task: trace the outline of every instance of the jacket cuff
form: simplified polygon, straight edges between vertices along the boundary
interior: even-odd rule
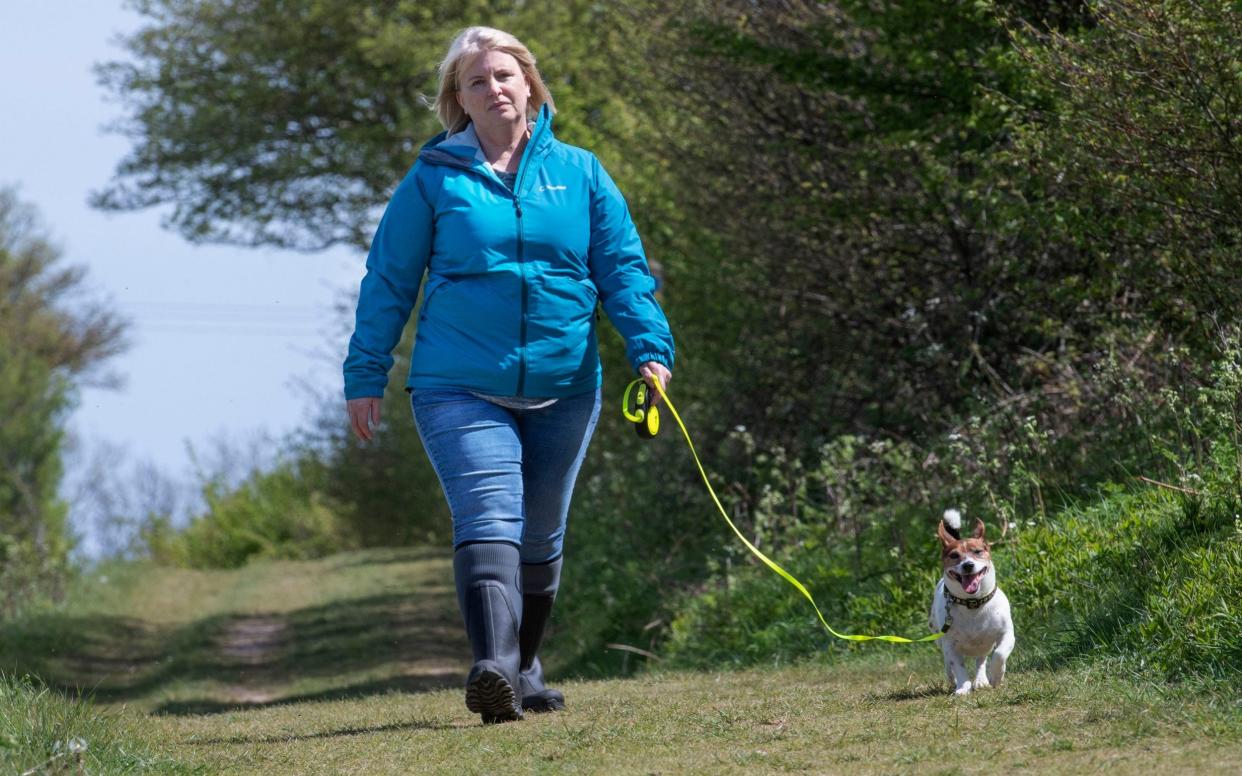
[[[671,371],[673,367],[673,359],[671,354],[651,351],[638,354],[634,357],[632,364],[633,368],[637,372],[640,366],[645,363],[650,361],[654,361],[662,364]]]
[[[386,384],[374,385],[376,384],[347,384],[344,390],[346,401],[359,398],[383,398],[385,392]]]

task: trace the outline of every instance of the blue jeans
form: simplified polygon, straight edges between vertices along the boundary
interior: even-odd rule
[[[470,542],[503,541],[519,546],[522,563],[545,563],[561,556],[568,512],[574,484],[600,413],[601,391],[597,390],[561,399],[542,409],[515,410],[502,407],[463,391],[416,391],[411,399],[415,422],[425,449],[441,483],[453,518],[454,548]]]

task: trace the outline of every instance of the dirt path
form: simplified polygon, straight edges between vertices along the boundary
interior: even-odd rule
[[[285,617],[267,615],[240,618],[229,623],[214,641],[223,662],[246,670],[241,671],[244,682],[222,687],[223,701],[249,706],[269,703],[277,698],[276,683],[267,668],[275,663],[289,651],[292,628]]]

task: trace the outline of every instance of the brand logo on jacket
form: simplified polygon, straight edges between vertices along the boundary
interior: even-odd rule
[[[562,191],[567,189],[567,186],[563,185],[541,185],[535,190],[540,193],[547,191]]]

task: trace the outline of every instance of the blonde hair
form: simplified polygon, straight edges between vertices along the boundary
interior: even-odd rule
[[[462,70],[476,56],[490,50],[500,51],[510,55],[517,61],[531,92],[527,105],[527,120],[536,120],[543,105],[547,105],[554,115],[556,109],[551,95],[537,70],[535,57],[517,38],[506,32],[493,28],[477,26],[463,29],[452,42],[444,59],[439,66],[439,86],[434,109],[442,125],[452,134],[461,131],[471,120],[457,100]]]

